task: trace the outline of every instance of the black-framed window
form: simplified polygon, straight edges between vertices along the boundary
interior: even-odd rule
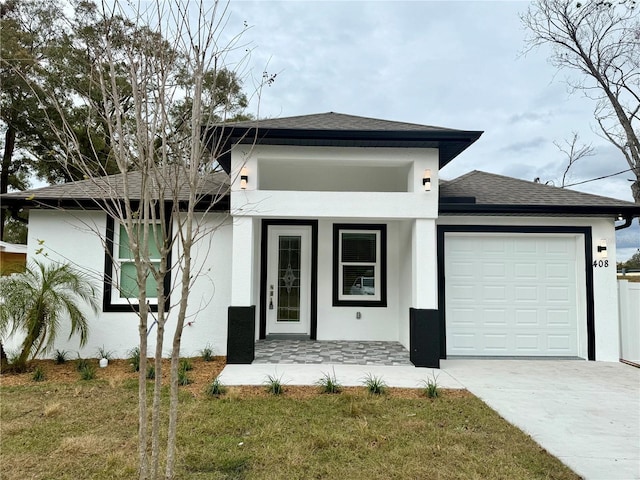
[[[128,235],[123,225],[109,216],[107,220],[103,307],[103,311],[138,311],[138,295],[137,274],[134,260],[130,248]],[[160,266],[160,256],[159,249],[156,243],[156,238],[161,238],[161,233],[155,229],[160,229],[160,223],[149,225],[148,240],[148,245],[151,262],[156,266]],[[158,306],[157,291],[157,282],[150,272],[146,280],[146,291],[148,303],[152,311],[157,311]],[[164,278],[164,288],[166,299],[165,307],[168,308],[169,303],[170,279],[170,271]],[[171,264],[171,255],[169,255],[166,263]]]
[[[387,307],[387,267],[386,224],[334,224],[333,231],[333,306],[354,306]]]

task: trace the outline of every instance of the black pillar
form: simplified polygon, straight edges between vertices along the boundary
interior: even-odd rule
[[[255,357],[255,306],[240,307],[229,306],[228,311],[227,355],[226,364],[251,364]]]
[[[439,311],[430,309],[420,309],[410,308],[410,361],[417,367],[421,367],[440,368],[440,324]]]

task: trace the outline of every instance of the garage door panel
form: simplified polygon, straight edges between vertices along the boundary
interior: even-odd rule
[[[572,346],[575,342],[575,338],[571,335],[557,335],[549,334],[547,337],[547,347],[550,352],[553,352],[559,355],[572,355]]]
[[[517,353],[522,354],[528,354],[530,355],[536,352],[540,351],[540,335],[530,334],[520,334],[514,336],[515,342],[515,349]]]
[[[466,354],[471,355],[476,351],[477,339],[476,340],[477,335],[473,333],[464,333],[460,332],[453,335],[450,340],[453,347],[456,351],[465,352],[461,354]]]
[[[484,350],[492,354],[503,354],[508,351],[508,336],[504,333],[488,333],[483,335]]]
[[[525,280],[529,280],[534,279],[538,277],[538,263],[525,263],[517,262],[513,265],[515,278]]]
[[[503,308],[501,309],[487,308],[476,313],[476,315],[482,315],[482,325],[486,327],[503,327],[507,325],[507,310]]]
[[[514,321],[516,326],[523,326],[528,327],[535,326],[539,326],[539,320],[538,311],[535,309],[515,309],[513,313],[514,313]]]
[[[569,304],[571,301],[571,294],[573,293],[569,287],[570,286],[547,286],[545,289],[545,300],[549,303],[562,303]]]
[[[482,299],[488,303],[493,302],[504,302],[507,298],[507,290],[506,286],[502,285],[484,285],[482,288]]]
[[[550,309],[546,311],[546,325],[550,328],[565,328],[570,329],[573,323],[572,312],[566,309]]]
[[[545,266],[545,274],[547,279],[565,280],[569,280],[573,277],[570,274],[570,267],[568,263],[547,263]]]
[[[489,279],[496,280],[500,280],[504,281],[506,277],[507,273],[507,269],[506,265],[502,262],[490,262],[482,265],[482,273],[485,279]]]
[[[495,355],[576,356],[578,351],[577,310],[577,281],[576,240],[575,236],[511,235],[480,236],[445,234],[445,293],[447,351],[448,355]]]
[[[461,308],[453,308],[450,312],[451,316],[450,320],[451,324],[459,328],[463,328],[476,325],[475,324],[478,316],[476,310],[472,308]]]

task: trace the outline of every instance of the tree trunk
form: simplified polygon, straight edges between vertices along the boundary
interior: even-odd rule
[[[179,359],[181,340],[186,315],[191,277],[191,263],[192,223],[193,211],[188,211],[187,216],[185,235],[186,239],[183,245],[183,268],[181,282],[181,294],[176,328],[174,333],[172,355],[171,371],[170,394],[169,420],[167,443],[166,480],[173,480],[174,476],[178,414],[178,375]]]
[[[631,189],[634,200],[636,204],[640,204],[640,179],[636,179],[631,185]]]
[[[9,175],[13,153],[15,148],[16,130],[9,122],[5,136],[5,142],[0,173],[0,195],[8,192]],[[6,214],[6,209],[0,209],[0,240],[4,239],[4,226]]]

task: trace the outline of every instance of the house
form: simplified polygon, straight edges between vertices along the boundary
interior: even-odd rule
[[[489,356],[562,357],[618,361],[619,347],[615,252],[616,220],[621,228],[640,215],[636,204],[477,171],[449,181],[439,179],[440,170],[479,138],[481,133],[329,113],[237,123],[207,132],[209,141],[226,142],[230,150],[218,160],[224,170],[209,183],[213,192],[229,191],[206,218],[213,230],[194,252],[201,273],[191,288],[189,319],[183,337],[184,354],[194,354],[207,344],[223,355],[247,334],[250,342],[275,335],[322,340],[399,341],[413,353],[428,350],[443,358],[456,355]],[[126,282],[127,256],[119,255],[122,233],[113,219],[95,207],[96,183],[87,180],[1,196],[4,209],[30,208],[28,254],[33,259],[43,246],[48,259],[71,260],[104,279],[101,291],[103,310],[92,318],[87,356],[103,345],[121,357],[137,343],[137,321],[128,299]],[[117,189],[120,176],[102,178],[104,184]],[[78,345],[62,343],[59,347],[74,351]],[[109,281],[121,277],[119,289]],[[234,328],[235,320],[249,326]]]
[[[2,241],[0,241],[0,275],[6,275],[13,272],[24,270],[26,263],[27,249],[26,245],[14,244]]]

